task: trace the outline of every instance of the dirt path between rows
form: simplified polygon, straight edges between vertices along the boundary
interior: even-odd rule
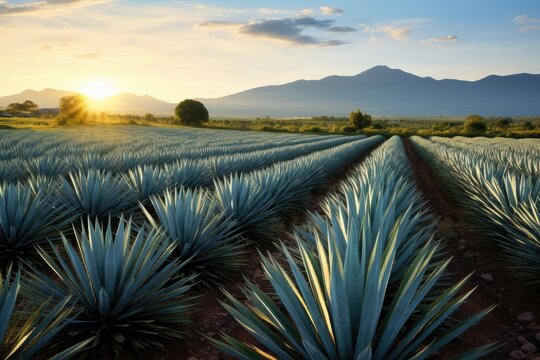
[[[167,344],[167,352],[155,352],[151,354],[145,354],[145,358],[151,360],[211,360],[232,359],[234,358],[216,349],[206,339],[204,335],[219,339],[219,334],[223,332],[238,340],[254,344],[256,340],[235,321],[224,309],[219,302],[225,300],[221,288],[212,289],[201,289],[198,295],[200,296],[196,301],[197,310],[192,313],[190,317],[192,324],[187,338]],[[374,150],[383,143],[380,143],[365,153],[322,186],[313,193],[308,204],[303,206],[303,210],[284,223],[280,232],[276,237],[288,245],[294,242],[289,232],[296,226],[305,223],[309,211],[315,211],[319,209],[320,203],[325,197],[335,190],[339,183],[343,180]],[[240,286],[244,284],[243,276],[258,286],[264,289],[268,285],[263,275],[259,256],[256,248],[252,245],[247,251],[245,255],[247,263],[241,275],[227,284],[223,284],[224,288],[238,299],[244,301],[245,297],[240,290]],[[271,245],[260,250],[264,253],[268,252],[280,259],[280,254],[275,246]]]
[[[500,258],[500,252],[493,239],[488,238],[480,232],[472,230],[461,207],[450,198],[433,176],[431,170],[421,159],[408,139],[403,138],[406,152],[414,170],[416,183],[431,208],[441,221],[440,232],[447,241],[448,256],[452,256],[453,260],[450,266],[453,281],[457,281],[474,272],[466,290],[477,287],[471,298],[456,314],[460,320],[494,304],[498,305],[487,317],[469,331],[458,341],[450,345],[441,352],[439,359],[447,359],[471,347],[484,345],[491,342],[498,341],[505,344],[503,348],[486,358],[497,360],[502,359],[509,359],[513,350],[512,359],[531,359],[540,360],[538,351],[516,353],[526,346],[525,350],[540,349],[540,298],[524,285],[516,282],[511,276],[508,263]],[[530,343],[533,347],[523,344]]]

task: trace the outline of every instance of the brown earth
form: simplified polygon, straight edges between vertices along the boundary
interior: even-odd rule
[[[498,305],[487,317],[469,331],[459,340],[446,347],[440,354],[440,359],[447,359],[471,347],[484,345],[495,341],[503,343],[503,348],[487,357],[493,360],[510,358],[510,352],[520,350],[523,341],[522,337],[540,349],[540,341],[535,339],[535,334],[540,333],[540,300],[527,286],[515,281],[512,277],[509,263],[501,259],[500,250],[494,240],[489,238],[481,232],[473,230],[467,220],[462,208],[449,197],[432,174],[430,169],[421,159],[408,139],[403,139],[407,154],[414,170],[416,183],[435,214],[441,219],[440,232],[446,240],[448,256],[454,257],[449,269],[452,273],[452,280],[457,281],[474,272],[469,282],[466,290],[477,287],[467,303],[455,314],[458,318],[463,319],[494,304]],[[530,312],[537,317],[538,324],[534,321],[518,321],[518,317],[526,312]],[[524,358],[531,359],[539,355],[530,353]]]

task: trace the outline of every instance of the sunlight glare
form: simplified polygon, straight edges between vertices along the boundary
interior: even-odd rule
[[[101,80],[94,80],[86,83],[82,89],[82,93],[87,96],[96,100],[101,100],[107,97],[114,95],[115,90],[111,83],[105,80],[99,79]]]

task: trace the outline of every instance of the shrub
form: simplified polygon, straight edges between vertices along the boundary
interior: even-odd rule
[[[477,115],[471,115],[465,120],[464,127],[465,131],[471,133],[482,133],[486,131],[487,130],[487,126],[485,120],[481,116]]]
[[[194,126],[200,126],[204,122],[209,122],[209,115],[208,111],[205,106],[201,102],[194,100],[190,99],[186,99],[178,104],[175,110],[175,114],[179,124],[183,125]]]
[[[356,129],[362,129],[367,127],[371,125],[372,121],[371,115],[363,114],[360,109],[357,109],[357,110],[350,113],[349,118],[349,125],[355,128]]]

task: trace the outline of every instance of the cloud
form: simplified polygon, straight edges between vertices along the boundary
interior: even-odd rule
[[[425,44],[446,44],[453,43],[459,41],[459,37],[456,35],[449,35],[447,36],[439,37],[435,37],[423,40],[422,43]]]
[[[343,11],[342,9],[329,6],[323,6],[319,8],[323,14],[330,15],[340,15],[344,13],[344,9]]]
[[[327,29],[327,31],[331,32],[342,33],[355,32],[356,30],[355,28],[348,26],[334,26]]]
[[[99,58],[104,54],[98,53],[82,53],[84,54],[79,54],[75,55],[76,58],[86,60],[94,60]]]
[[[270,39],[295,45],[308,46],[332,46],[344,44],[344,42],[337,40],[328,40],[319,38],[305,33],[306,28],[311,28],[333,32],[347,32],[351,30],[345,27],[333,27],[334,20],[325,19],[321,20],[310,16],[301,16],[299,17],[290,17],[279,19],[266,19],[252,20],[245,22],[209,21],[198,24],[197,27],[205,29],[214,30],[223,29],[238,34],[252,37]]]
[[[515,23],[520,26],[519,31],[522,32],[528,32],[538,30],[540,30],[540,19],[532,18],[526,15],[520,15],[513,18],[514,23]]]
[[[409,36],[411,31],[410,28],[404,27],[397,27],[390,25],[382,25],[384,26],[364,27],[364,31],[368,33],[384,35],[387,38],[395,40],[406,40]],[[375,36],[371,39],[376,38],[379,42],[381,38],[380,36]]]
[[[5,1],[0,1],[0,16],[15,15],[30,15],[43,14],[49,11],[54,11],[62,9],[95,4],[98,3],[110,2],[112,0],[46,0],[44,1],[36,1],[16,2],[16,3]]]
[[[40,47],[39,46],[39,51],[50,51],[52,48],[53,47],[49,44],[45,44]]]

